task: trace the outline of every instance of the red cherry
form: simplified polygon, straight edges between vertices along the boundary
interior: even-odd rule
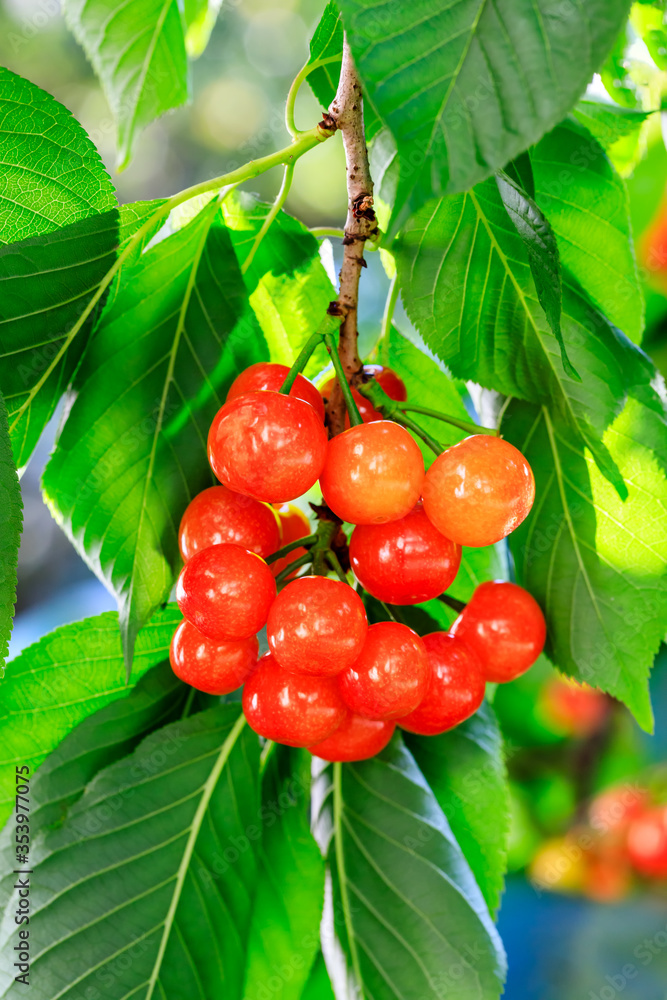
[[[283,668],[312,675],[333,676],[354,662],[362,650],[368,629],[366,613],[361,599],[351,587],[343,582],[316,576],[304,576],[288,584],[278,596],[272,605],[267,626],[267,634],[270,650]]]
[[[646,877],[660,879],[667,878],[667,806],[661,806],[647,811],[641,816],[633,821],[628,831],[627,847],[630,860],[633,866],[638,872]]]
[[[437,458],[426,474],[422,494],[426,514],[441,533],[462,545],[471,546],[483,546],[495,543],[517,528],[529,513],[534,500],[535,486],[532,470],[522,454],[512,445],[502,439],[483,434],[469,437],[450,448]]]
[[[276,594],[275,580],[268,566],[258,555],[238,546],[223,544],[200,550],[186,564],[177,582],[176,596],[182,614],[206,637],[216,642],[249,638],[263,627]]]
[[[320,478],[320,483],[326,504],[342,519],[357,524],[377,524],[396,520],[407,515],[419,499],[424,477],[423,458],[417,445],[406,429],[391,421],[384,420],[350,428],[329,441],[325,465]]]
[[[428,519],[420,503],[402,519],[379,525],[360,525],[353,531],[350,543],[350,560],[353,571],[364,588],[379,600],[395,604],[416,604],[435,598],[450,586],[458,571],[461,558],[461,547],[443,536]]]
[[[255,391],[274,391],[278,392],[281,388],[290,369],[284,365],[266,362],[258,362],[239,374],[231,386],[227,395],[227,402],[239,396]],[[303,375],[298,374],[289,394],[290,396],[302,399],[313,407],[322,421],[324,420],[324,405],[320,394],[316,387]]]
[[[326,739],[340,726],[348,713],[340,696],[335,680],[325,677],[318,677],[293,673],[282,668],[271,653],[266,653],[260,660],[256,668],[245,683],[242,700],[244,713],[251,728],[263,737],[286,745],[304,747],[317,744]]]
[[[366,364],[363,369],[366,374],[373,375],[378,383],[391,399],[398,401],[407,401],[407,391],[405,385],[398,375],[390,369],[374,364]],[[363,421],[366,423],[383,419],[382,415],[373,407],[369,400],[360,394],[356,388],[352,387],[352,395],[356,403]],[[322,397],[325,401],[329,399],[336,379],[332,378],[324,384],[321,390]],[[346,428],[350,426],[348,414],[346,416]]]
[[[430,736],[442,733],[456,726],[475,713],[481,704],[485,693],[485,681],[482,666],[476,654],[457,637],[443,632],[435,632],[421,637],[427,651],[430,670],[429,681],[425,696],[417,708],[407,716],[397,721],[399,725],[411,732]]]
[[[281,538],[280,547],[307,536],[312,533],[310,522],[304,513],[297,506],[290,504],[282,504],[277,511],[279,518],[281,530]],[[275,577],[292,562],[307,553],[306,547],[298,547],[283,557],[270,564]],[[294,579],[294,573],[287,575],[287,580]]]
[[[496,581],[484,583],[477,587],[471,600],[452,626],[451,634],[457,636],[476,652],[481,662],[487,680],[500,683],[512,680],[527,671],[537,659],[543,649],[546,637],[546,624],[541,609],[535,600],[526,590],[511,582]]]
[[[326,456],[327,432],[314,408],[300,399],[275,392],[263,391],[236,397],[222,407],[214,419],[208,437],[209,460],[216,476],[230,489],[267,502],[285,502],[300,496],[313,486],[322,470]]]
[[[213,486],[199,493],[187,507],[180,524],[179,541],[182,556],[185,562],[198,551],[216,544],[235,544],[254,552],[263,557],[275,552],[280,544],[280,523],[271,508],[245,495],[233,492],[224,486]]]
[[[423,699],[428,685],[429,671],[427,652],[420,637],[405,625],[393,622],[380,622],[370,626],[361,654],[354,664],[342,673],[338,679],[341,693],[346,704],[353,712],[367,718],[385,721],[401,718],[414,711]]]
[[[308,748],[311,754],[322,759],[330,761],[357,761],[373,757],[383,749],[390,741],[395,729],[395,724],[391,722],[370,720],[351,713],[337,730],[325,740],[314,746]]]
[[[245,681],[257,662],[259,646],[256,636],[237,641],[214,643],[200,632],[189,621],[185,620],[180,623],[173,637],[170,650],[170,661],[175,674],[182,680],[199,690],[214,695],[226,695],[238,689]]]
[[[603,692],[594,689],[585,684],[580,684],[569,678],[553,677],[540,691],[539,703],[542,715],[548,724],[558,732],[568,736],[584,737],[592,734],[600,729],[608,716],[610,703],[607,697]]]

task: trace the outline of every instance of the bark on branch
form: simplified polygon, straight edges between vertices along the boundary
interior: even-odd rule
[[[343,243],[344,254],[340,277],[339,299],[330,306],[331,313],[342,317],[339,340],[339,355],[348,380],[353,383],[361,368],[357,347],[357,315],[359,280],[364,261],[364,242],[377,234],[377,223],[373,205],[373,184],[370,173],[363,121],[362,91],[347,41],[345,38],[340,79],[337,93],[329,109],[329,114],[342,134],[346,159],[348,210]],[[327,407],[328,424],[333,435],[341,432],[345,425],[345,404],[337,381]]]

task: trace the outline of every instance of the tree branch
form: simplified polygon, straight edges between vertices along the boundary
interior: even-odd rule
[[[329,109],[329,115],[342,135],[346,159],[348,210],[343,243],[344,253],[340,277],[340,288],[338,300],[330,305],[329,313],[342,317],[339,339],[339,354],[348,382],[352,381],[362,368],[357,349],[357,314],[359,279],[364,262],[364,244],[367,239],[374,238],[377,232],[377,223],[373,205],[373,183],[371,179],[364,131],[362,95],[361,87],[348,44],[345,38],[340,79],[337,93]],[[345,404],[340,387],[336,381],[327,408],[328,423],[332,434],[340,433],[345,427]]]

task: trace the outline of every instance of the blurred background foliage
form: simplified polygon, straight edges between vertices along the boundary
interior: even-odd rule
[[[544,660],[527,675],[497,691],[495,704],[507,742],[514,813],[508,885],[500,915],[500,930],[509,950],[510,976],[506,995],[512,1000],[612,1000],[618,993],[628,1000],[664,1000],[667,996],[667,882],[637,871],[628,862],[625,843],[636,803],[667,801],[667,654],[663,648],[651,681],[658,733],[647,738],[623,707],[604,695],[565,682]],[[164,196],[286,144],[282,110],[288,87],[307,56],[308,41],[322,10],[322,0],[225,0],[209,46],[192,67],[194,102],[151,125],[142,135],[136,157],[124,174],[115,174],[115,129],[106,101],[80,48],[65,28],[57,0],[0,0],[0,62],[50,92],[76,116],[94,140],[124,202]],[[112,608],[113,602],[52,521],[40,497],[40,476],[57,430],[56,418],[38,448],[23,479],[25,522],[19,565],[18,616],[11,646],[13,654],[59,624]],[[627,184],[637,252],[646,300],[645,348],[667,375],[667,112],[651,114],[639,132],[616,143],[608,153]],[[667,37],[662,4],[635,3],[629,26],[588,95],[650,112],[667,105]],[[343,226],[346,208],[344,157],[338,136],[299,161],[286,209],[311,226]],[[376,253],[363,277],[361,325],[363,340],[371,345],[378,332],[388,282]],[[319,119],[321,109],[306,86],[299,95],[296,121],[305,128]],[[277,171],[255,180],[249,188],[270,201],[281,183]],[[333,272],[339,249],[326,243],[322,253]],[[403,330],[408,321],[399,309],[397,323]]]

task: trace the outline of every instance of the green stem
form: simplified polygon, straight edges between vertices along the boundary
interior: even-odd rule
[[[441,454],[446,450],[437,440],[432,437],[410,418],[402,413],[398,408],[394,412],[391,417],[395,422],[399,423],[418,437],[437,455]]]
[[[395,309],[399,294],[399,287],[396,274],[391,281],[386,301],[381,324],[380,338],[381,342],[389,334]]]
[[[309,230],[314,237],[318,239],[330,238],[343,239],[345,236],[345,232],[343,228],[325,227],[316,227]]]
[[[259,231],[255,237],[253,244],[241,268],[242,274],[245,274],[251,265],[254,258],[264,237],[270,228],[285,202],[290,190],[293,178],[295,166],[295,160],[285,166],[284,174],[282,184],[277,196]]]
[[[340,527],[340,521],[323,519],[319,521],[317,531],[317,539],[311,551],[313,567],[313,573],[316,575],[327,575],[328,571],[327,562],[330,551],[331,543],[335,537]]]
[[[342,391],[349,417],[351,426],[357,426],[363,423],[360,413],[352,395],[351,390],[344,371],[334,339],[331,334],[327,333],[324,338],[327,349],[331,357],[336,374]]]
[[[397,618],[386,603],[382,601],[378,602],[381,604],[385,612],[388,616],[389,620],[393,622],[397,622]]]
[[[280,392],[288,395],[297,377],[303,370],[315,349],[321,344],[323,339],[322,334],[315,332],[307,341],[299,353],[284,381],[281,387]]]
[[[285,125],[288,132],[294,139],[298,139],[304,133],[296,127],[295,120],[295,105],[297,96],[301,86],[309,74],[315,70],[325,65],[341,59],[340,53],[339,55],[328,57],[324,59],[318,60],[313,63],[306,63],[299,72],[292,83],[288,92],[285,109]]]
[[[326,557],[331,567],[343,583],[348,583],[347,577],[343,569],[337,556],[331,549],[326,552]]]
[[[276,577],[276,585],[281,584],[291,573],[312,561],[312,556],[310,552],[295,560],[282,570]]]
[[[451,608],[459,614],[465,609],[466,603],[452,597],[446,594],[442,594],[437,597],[440,601]]]
[[[484,427],[473,422],[454,417],[419,405],[400,402],[399,405],[399,410],[419,413],[440,420],[472,434],[484,434],[494,436],[498,436],[498,430]]]
[[[295,549],[301,547],[308,547],[314,544],[317,539],[317,535],[313,534],[296,540],[287,544],[265,558],[265,563],[270,564],[285,556]]]
[[[366,383],[362,383],[358,388],[359,392],[371,401],[374,407],[380,411],[387,419],[391,419],[405,427],[422,440],[436,455],[440,455],[445,449],[438,441],[433,438],[409,417],[403,413],[398,402],[390,398],[374,378]]]

